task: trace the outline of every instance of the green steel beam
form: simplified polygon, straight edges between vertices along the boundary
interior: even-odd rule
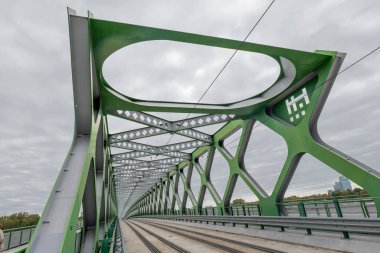
[[[206,190],[210,193],[218,208],[224,214],[228,210],[237,179],[241,178],[259,200],[262,215],[276,216],[285,212],[282,203],[285,192],[303,154],[309,154],[362,187],[374,198],[377,214],[380,218],[380,174],[370,168],[324,143],[318,135],[317,124],[318,118],[344,58],[344,54],[327,51],[307,52],[247,42],[243,44],[239,41],[161,29],[94,19],[90,13],[88,17],[79,17],[69,9],[69,22],[74,93],[75,127],[73,143],[44,210],[27,252],[75,252],[77,245],[75,226],[82,205],[84,216],[84,231],[80,246],[83,252],[98,252],[103,244],[106,249],[115,228],[115,218],[146,214],[168,214],[178,210],[183,213],[188,199],[198,214],[202,206]],[[103,64],[111,54],[129,45],[156,40],[167,40],[264,54],[274,59],[279,65],[281,70],[276,82],[263,92],[244,100],[226,104],[208,104],[180,103],[161,101],[148,101],[130,97],[115,90],[103,76]],[[244,155],[255,124],[263,124],[285,139],[288,150],[287,158],[272,193],[268,194],[247,171],[244,164]],[[224,192],[219,195],[211,181],[210,174],[216,149],[220,152],[229,165],[228,183]],[[193,139],[193,141],[161,146],[152,146],[135,143],[133,139],[150,138],[163,133],[176,133]],[[109,136],[107,114],[138,122],[147,126],[140,129],[129,129]],[[202,113],[206,115],[178,121],[168,121],[144,112]],[[240,128],[242,132],[236,154],[232,154],[224,147],[224,140]],[[198,131],[193,128],[222,122],[227,122],[212,136]],[[200,175],[199,195],[195,196],[191,184],[196,172]],[[111,147],[120,147],[133,151],[116,155],[112,153]],[[206,154],[207,158],[205,167],[201,168],[199,157]],[[181,197],[178,192],[180,182],[185,191]],[[158,156],[151,162],[144,162],[143,158]],[[188,153],[182,151],[191,148],[196,148],[194,152]]]

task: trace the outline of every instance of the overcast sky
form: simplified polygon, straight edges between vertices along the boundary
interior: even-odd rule
[[[115,1],[111,3],[102,1],[27,1],[3,0],[0,14],[0,215],[18,211],[41,212],[71,143],[73,131],[73,109],[69,43],[66,6],[76,9],[79,15],[86,15],[86,9],[91,10],[97,18],[242,40],[270,2],[267,1]],[[277,1],[247,41],[310,51],[319,49],[334,50],[347,53],[343,68],[380,45],[380,1],[305,1]],[[156,100],[167,99],[175,101],[197,101],[201,95],[231,54],[231,50],[209,48],[170,42],[146,42],[120,50],[107,60],[104,70],[105,76],[111,85],[129,96]],[[380,53],[378,52],[337,78],[319,122],[320,135],[326,142],[375,169],[380,170],[380,106]],[[251,96],[269,86],[277,78],[278,67],[272,60],[262,55],[238,53],[202,102],[230,102]],[[283,141],[269,130],[259,126],[253,133],[255,142],[251,141],[245,162],[248,170],[269,193],[283,163],[286,150],[281,148]],[[303,158],[289,188],[288,194],[307,194],[327,191],[339,175],[309,156]],[[239,182],[233,197],[253,198]],[[227,177],[214,178],[216,189],[222,189]],[[111,132],[123,129],[123,123],[113,120]]]

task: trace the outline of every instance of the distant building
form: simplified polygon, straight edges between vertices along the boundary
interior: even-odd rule
[[[334,190],[335,191],[352,190],[352,187],[350,181],[346,178],[342,176],[339,176],[339,181],[335,182],[333,186]]]
[[[343,190],[352,190],[352,187],[350,181],[346,178],[342,176],[341,177],[340,175],[339,180],[342,185]]]
[[[339,182],[341,181],[336,181],[338,182],[335,182],[333,186],[335,192],[336,191],[343,191],[343,187],[341,183]]]

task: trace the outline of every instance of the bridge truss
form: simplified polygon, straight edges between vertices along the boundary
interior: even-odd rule
[[[94,19],[90,12],[88,17],[77,16],[74,11],[69,10],[69,20],[75,116],[75,131],[72,145],[46,205],[27,252],[75,252],[79,248],[84,252],[108,251],[118,218],[144,214],[171,214],[175,210],[183,211],[189,198],[194,210],[200,210],[207,189],[222,213],[227,212],[237,179],[241,178],[259,200],[261,213],[266,216],[279,216],[285,212],[281,205],[284,194],[302,156],[307,153],[362,187],[373,197],[380,196],[380,174],[323,142],[318,134],[317,124],[319,116],[344,58],[342,53],[327,51],[306,52],[226,39]],[[111,54],[122,48],[132,44],[152,40],[165,40],[260,53],[273,58],[279,65],[281,70],[277,81],[265,91],[248,99],[228,104],[203,104],[145,101],[126,96],[113,89],[101,72],[105,61]],[[244,154],[255,124],[261,124],[275,132],[285,140],[288,150],[287,157],[272,193],[268,194],[244,167]],[[228,183],[223,195],[219,195],[210,179],[210,172],[215,150],[220,152],[229,165]],[[107,116],[109,115],[144,125],[143,127],[109,135]],[[140,143],[141,139],[153,138],[165,134],[182,136],[185,141],[163,145],[151,145]],[[225,140],[237,131],[241,131],[236,152],[226,149]],[[155,112],[182,114],[182,119],[172,121],[158,116]],[[196,196],[190,182],[196,173],[201,177],[201,183]],[[223,123],[222,127],[212,134],[202,131],[202,127]],[[75,228],[83,210],[84,232],[79,237]],[[378,216],[380,216],[380,198],[374,198]],[[182,181],[185,191],[179,196],[178,185]],[[125,149],[122,153],[114,153],[112,148]],[[200,157],[206,157],[205,163],[200,163]],[[196,113],[196,118],[187,116]]]

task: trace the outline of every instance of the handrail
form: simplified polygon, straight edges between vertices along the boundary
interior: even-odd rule
[[[283,232],[286,228],[297,229],[305,229],[310,236],[312,230],[315,230],[331,232],[341,232],[347,240],[349,237],[349,233],[361,234],[380,235],[380,219],[374,218],[361,219],[349,218],[337,218],[293,217],[253,216],[212,216],[190,215],[145,215],[143,216],[136,216],[136,218],[154,218],[170,220],[176,220],[208,222],[220,223],[223,225],[230,223],[234,226],[237,224],[245,225],[247,227],[250,225],[260,226],[262,230],[265,226],[272,227],[279,227]]]
[[[36,227],[36,224],[32,226],[23,227],[8,229],[4,230],[5,247],[4,250],[6,250],[18,247],[24,245],[28,244],[31,238],[33,231]],[[15,236],[17,236],[16,239],[15,238],[14,240]],[[17,233],[17,235],[14,234]],[[24,236],[26,235],[27,237]]]
[[[22,227],[7,229],[3,230],[3,232],[4,234],[9,232],[13,232],[17,231],[22,230],[33,228],[37,227],[35,226],[37,225],[34,225],[30,226]]]
[[[319,212],[323,212],[322,216],[333,217],[331,216],[343,217],[346,215],[344,211],[347,206],[343,206],[342,204],[353,203],[357,203],[357,206],[351,206],[356,209],[357,207],[355,215],[362,215],[363,218],[370,218],[372,215],[368,203],[374,202],[374,198],[366,197],[360,198],[339,199],[335,198],[330,200],[325,200],[325,199],[318,201],[309,200],[305,201],[296,200],[293,202],[278,203],[278,209],[286,212],[280,212],[282,216],[295,215],[294,210],[298,210],[298,216],[309,216],[314,210],[319,217]],[[183,215],[225,215],[252,216],[256,215],[261,216],[263,205],[259,203],[249,203],[247,204],[243,204],[231,205],[225,208],[219,207],[203,207],[198,210],[194,208],[187,208],[183,210],[176,210],[172,211],[168,210],[164,210],[160,212],[142,212],[136,215],[160,214]]]
[[[5,239],[5,246],[4,250],[7,250],[11,249],[25,245],[29,243],[33,233],[33,229],[35,229],[37,225],[33,225],[31,226],[21,227],[3,230],[4,235]],[[77,231],[78,230],[82,229],[83,225],[82,223],[78,223],[76,227]],[[19,249],[21,250],[16,252],[23,252],[26,250],[24,249]],[[18,236],[16,240],[14,240],[14,236]],[[15,234],[15,233],[21,231],[21,232],[16,235]],[[24,237],[26,233],[27,237]],[[28,231],[27,235],[26,231]]]

